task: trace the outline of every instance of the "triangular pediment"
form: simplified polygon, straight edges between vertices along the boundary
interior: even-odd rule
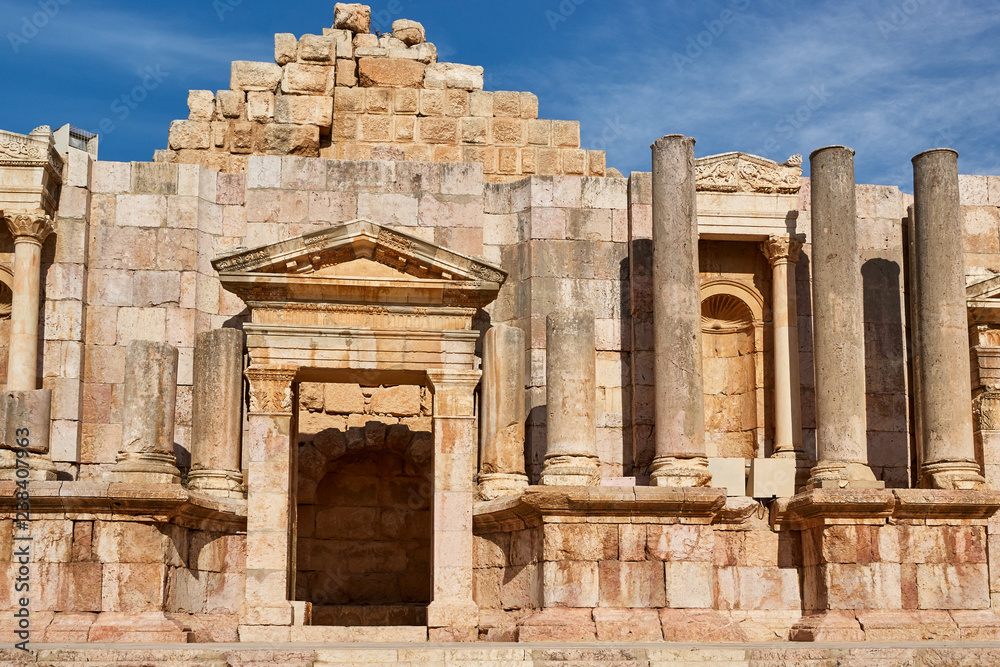
[[[801,186],[802,166],[802,155],[791,156],[785,163],[778,163],[759,156],[738,152],[729,152],[700,158],[695,161],[697,190],[708,192],[745,192],[791,194],[797,193]]]
[[[253,307],[258,303],[293,302],[323,304],[365,304],[482,306],[494,300],[507,276],[499,267],[366,220],[355,220],[254,249],[243,249],[217,258],[212,262],[225,288],[239,296]]]
[[[986,269],[972,268],[971,273],[967,267],[966,284],[967,282],[966,293],[967,305],[970,321],[974,323],[1000,323],[1000,275]]]
[[[212,263],[219,273],[252,273],[306,275],[348,275],[341,272],[352,267],[363,277],[366,269],[373,273],[372,277],[400,277],[504,283],[506,275],[500,268],[401,232],[364,220],[355,220],[273,244],[218,257]],[[388,272],[374,264],[393,270]]]

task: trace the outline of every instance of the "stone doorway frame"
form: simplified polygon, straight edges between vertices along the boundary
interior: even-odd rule
[[[361,378],[374,376],[403,379],[395,384],[425,384],[433,394],[431,601],[426,615],[430,640],[475,640],[478,635],[478,607],[473,599],[473,545],[472,516],[478,448],[478,428],[474,393],[482,376],[475,350],[480,334],[471,324],[477,311],[494,300],[507,276],[497,267],[367,221],[358,220],[256,249],[240,251],[214,260],[223,287],[241,297],[251,310],[251,321],[244,326],[251,365],[246,372],[250,393],[246,450],[248,507],[246,600],[240,615],[241,641],[323,641],[323,635],[308,631],[308,604],[294,601],[297,416],[296,383],[331,376]],[[340,263],[352,267],[349,276],[338,269]]]

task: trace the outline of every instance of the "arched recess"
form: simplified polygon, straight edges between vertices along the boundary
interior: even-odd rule
[[[756,290],[736,281],[724,279],[708,282],[702,286],[702,336],[706,447],[709,456],[728,458],[753,458],[761,454],[764,443],[765,408],[764,393],[764,299]]]
[[[299,446],[297,490],[296,599],[313,603],[313,625],[354,626],[423,625],[426,621],[426,608],[431,599],[430,559],[432,534],[431,503],[433,492],[432,458],[434,442],[432,432],[411,424],[386,424],[374,415],[334,428],[327,428]]]
[[[9,319],[12,310],[13,290],[13,274],[11,268],[0,263],[0,319]]]

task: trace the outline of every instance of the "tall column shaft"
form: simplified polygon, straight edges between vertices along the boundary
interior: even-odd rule
[[[920,412],[921,486],[942,489],[964,489],[982,487],[985,481],[976,462],[974,448],[964,262],[958,175],[957,152],[949,149],[935,149],[913,157],[914,173],[913,243],[917,286],[913,309],[919,334],[916,338],[919,382],[918,408]]]
[[[762,246],[772,268],[772,315],[774,344],[775,424],[773,456],[779,458],[791,458],[803,460],[805,456],[802,444],[797,315],[794,266],[798,260],[802,244],[800,240],[790,237],[772,237]]]
[[[473,597],[473,531],[472,520],[474,500],[473,480],[476,462],[477,436],[474,392],[481,376],[481,371],[447,371],[429,370],[427,374],[434,396],[434,458],[432,577],[432,600],[426,613],[431,641],[474,641],[478,636],[479,609]]]
[[[243,497],[243,478],[240,465],[241,421],[243,366],[243,333],[235,329],[221,329],[197,334],[194,361],[192,444],[192,463],[189,475],[189,488],[229,497]]]
[[[122,443],[115,467],[104,476],[107,481],[138,484],[159,483],[179,483],[180,479],[173,448],[178,356],[178,350],[169,344],[147,341],[133,340],[127,346],[122,417]]]
[[[811,155],[814,352],[816,383],[817,465],[813,468],[810,484],[815,487],[879,487],[867,463],[867,438],[863,312],[863,288],[858,246],[853,151],[841,145],[818,149]]]
[[[701,335],[700,277],[698,258],[698,226],[696,204],[696,180],[694,166],[694,139],[678,135],[669,135],[658,140],[652,145],[653,264],[654,373],[655,455],[651,468],[651,483],[658,486],[708,486],[711,480],[705,449]]]
[[[542,485],[564,485],[575,486],[598,485],[600,481],[600,472],[596,441],[596,343],[593,313],[585,309],[556,311],[547,317],[546,340],[546,401],[547,407],[545,463],[541,478]]]
[[[37,389],[37,369],[38,325],[40,302],[40,263],[42,244],[54,229],[48,216],[41,212],[19,214],[9,214],[4,218],[14,238],[13,290],[7,388],[16,391],[28,391]]]
[[[497,325],[490,329],[484,337],[481,425],[481,461],[478,494],[481,499],[489,500],[508,495],[515,495],[528,486],[524,456],[525,422],[525,370],[526,358],[524,334],[520,328],[504,325]]]

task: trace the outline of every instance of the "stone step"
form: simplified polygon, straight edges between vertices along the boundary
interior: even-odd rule
[[[707,645],[702,647],[641,644],[634,648],[620,646],[491,645],[487,644],[451,645],[400,642],[359,646],[290,644],[284,649],[274,646],[233,644],[186,646],[68,645],[38,645],[31,654],[9,648],[0,648],[0,667],[244,667],[336,667],[357,666],[473,667],[662,667],[832,667],[836,665],[858,667],[895,667],[899,665],[1000,665],[1000,643],[943,643],[879,645],[841,644],[781,644]]]

